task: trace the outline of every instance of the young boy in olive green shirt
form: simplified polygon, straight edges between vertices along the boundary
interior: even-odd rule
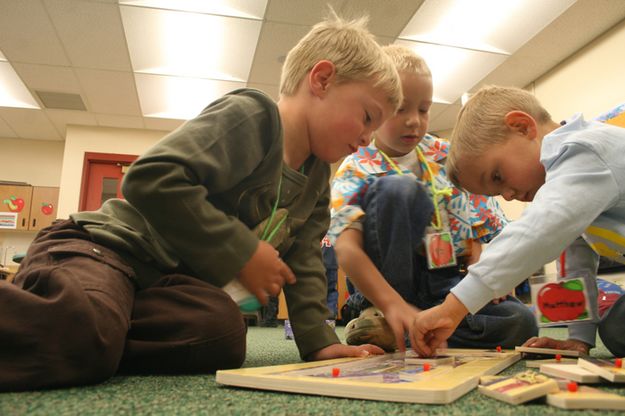
[[[278,105],[259,90],[239,89],[210,104],[200,115],[173,132],[139,158],[126,175],[122,189],[126,200],[108,200],[99,211],[78,213],[42,231],[33,242],[12,285],[0,281],[0,314],[8,319],[0,320],[0,391],[89,384],[104,381],[119,370],[147,373],[196,373],[240,366],[245,358],[245,324],[236,304],[221,288],[235,278],[262,303],[284,288],[295,337],[302,359],[315,360],[383,352],[375,346],[343,346],[324,321],[329,314],[325,305],[326,285],[319,244],[329,224],[329,164],[369,143],[371,133],[393,114],[402,99],[398,73],[360,21],[346,22],[336,18],[317,25],[288,53],[283,70]],[[265,220],[271,232],[276,226],[274,214],[288,210],[287,220],[277,228],[283,234],[278,242],[261,241],[254,229]]]

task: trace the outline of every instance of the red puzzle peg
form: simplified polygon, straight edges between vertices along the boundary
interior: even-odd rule
[[[614,363],[615,367],[620,368],[622,368],[622,358],[616,358]]]
[[[332,368],[332,377],[339,377],[340,371],[340,369],[338,368]]]
[[[502,352],[502,348],[501,346],[497,346],[496,349],[497,352]]]
[[[556,354],[555,356],[555,360],[559,362],[560,360],[561,362],[562,356],[561,354],[560,354]]]
[[[429,371],[431,367],[429,363],[424,363],[423,366],[423,370],[424,372]]]
[[[578,387],[577,383],[572,381],[567,384],[567,390],[572,393],[577,392],[578,388]]]

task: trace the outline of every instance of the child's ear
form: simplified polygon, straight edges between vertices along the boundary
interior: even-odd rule
[[[324,97],[329,86],[334,80],[336,73],[336,67],[331,61],[323,60],[316,63],[310,71],[308,78],[311,91],[315,96]]]
[[[522,111],[515,110],[507,113],[504,118],[505,123],[511,131],[517,132],[528,137],[533,138],[536,136],[537,128],[536,122],[532,116]]]

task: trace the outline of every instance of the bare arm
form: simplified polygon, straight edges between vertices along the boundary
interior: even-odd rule
[[[361,293],[383,313],[395,336],[396,344],[401,351],[405,350],[404,335],[407,331],[410,335],[413,327],[412,323],[419,310],[415,307],[405,302],[401,296],[393,289],[370,259],[364,250],[362,231],[354,229],[346,229],[338,236],[335,247],[339,264]]]

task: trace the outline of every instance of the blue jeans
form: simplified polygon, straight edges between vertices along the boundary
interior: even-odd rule
[[[429,270],[424,256],[419,254],[425,230],[431,220],[434,208],[425,188],[409,176],[392,175],[379,178],[371,184],[364,198],[363,207],[366,214],[364,224],[364,250],[387,281],[405,301],[421,309],[427,309],[442,303],[449,292],[463,277],[458,266]],[[502,347],[509,348],[519,345],[539,333],[534,316],[530,310],[516,299],[509,297],[499,304],[489,304],[475,314],[466,316],[448,341],[450,347],[488,348]],[[358,290],[348,300],[350,307],[360,311],[372,305]]]
[[[338,265],[335,252],[333,247],[322,246],[322,257],[326,271],[327,285],[327,306],[332,315],[332,319],[336,319],[338,306],[338,290],[337,286],[338,282]]]
[[[614,356],[619,357],[625,356],[625,336],[623,335],[625,332],[625,295],[622,295],[604,315],[599,322],[598,330],[601,340],[607,348]]]

